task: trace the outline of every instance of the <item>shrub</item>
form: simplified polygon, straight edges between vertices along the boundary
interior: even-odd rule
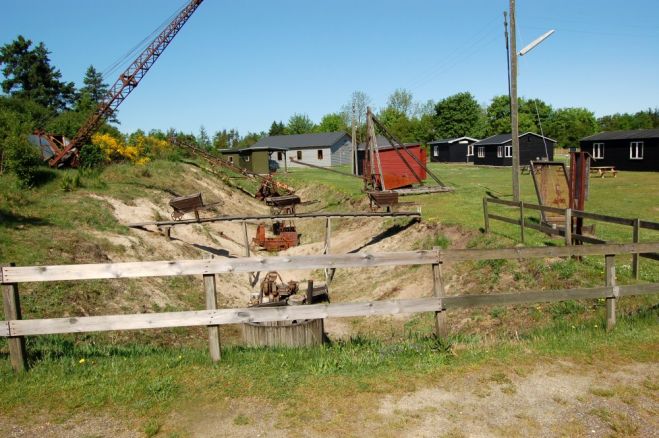
[[[88,144],[81,148],[80,153],[80,167],[83,169],[98,169],[102,167],[105,162],[105,158],[103,152],[99,146],[95,144]]]
[[[22,187],[30,187],[36,184],[40,176],[42,164],[41,158],[37,150],[24,137],[13,137],[7,143],[9,146],[7,156],[7,160],[8,168],[15,173],[18,179],[19,183]]]
[[[72,191],[78,188],[82,187],[81,175],[79,171],[72,174],[71,172],[67,172],[63,177],[60,182],[60,187],[63,191],[68,192]]]
[[[96,145],[102,152],[104,157],[107,162],[118,161],[129,161],[135,164],[144,165],[148,163],[152,157],[159,157],[164,155],[170,148],[169,143],[154,136],[146,136],[140,133],[131,136],[128,143],[122,138],[118,138],[108,134],[103,134],[97,133],[92,138],[92,144]]]

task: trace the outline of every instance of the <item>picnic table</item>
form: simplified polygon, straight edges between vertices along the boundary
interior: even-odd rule
[[[601,177],[602,178],[604,178],[607,173],[611,173],[613,177],[616,177],[617,173],[617,171],[614,166],[599,166],[597,167],[590,167],[590,171],[591,175],[594,174]]]

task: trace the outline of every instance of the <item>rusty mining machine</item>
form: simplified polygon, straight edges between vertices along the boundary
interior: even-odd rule
[[[271,175],[263,175],[251,172],[228,161],[212,154],[190,143],[178,138],[171,138],[170,142],[176,146],[182,148],[203,159],[212,165],[226,168],[231,171],[260,183],[259,187],[254,194],[247,193],[270,207],[272,215],[295,215],[296,206],[302,203],[299,196],[295,194],[293,188],[277,180]],[[266,235],[266,223],[259,223],[253,243],[268,251],[275,252],[299,245],[299,235],[292,219],[274,221],[271,229],[273,236]]]
[[[46,134],[41,132],[35,133],[43,155],[51,167],[77,167],[79,159],[80,150],[93,134],[116,110],[143,78],[169,44],[204,0],[191,0],[139,55],[121,74],[92,114],[79,129],[74,137],[69,142],[61,135]]]

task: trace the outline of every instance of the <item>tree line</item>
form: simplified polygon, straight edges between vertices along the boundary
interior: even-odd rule
[[[389,131],[401,141],[427,143],[434,140],[467,136],[480,139],[499,134],[510,133],[510,101],[507,95],[494,96],[487,105],[480,104],[470,92],[461,92],[437,101],[416,102],[409,90],[397,89],[388,98],[386,106],[377,110],[376,115]],[[597,118],[592,111],[582,107],[556,108],[540,99],[519,98],[519,133],[534,132],[557,140],[557,145],[563,147],[578,146],[579,139],[601,131],[658,128],[659,124],[659,108],[649,109],[632,114],[618,113]],[[358,140],[364,138],[366,109],[372,101],[364,92],[356,91],[340,111],[324,115],[319,124],[314,124],[306,114],[293,114],[286,125],[274,120],[267,135],[295,134],[319,132],[344,131],[350,132],[354,106]]]
[[[61,134],[71,138],[108,93],[108,86],[93,65],[87,69],[79,90],[74,83],[63,80],[61,72],[51,64],[48,51],[43,42],[37,44],[19,35],[15,40],[0,47],[0,64],[2,75],[0,102],[0,174],[7,167],[30,169],[39,164],[38,152],[26,140],[28,134],[39,131]],[[374,103],[364,91],[354,91],[342,108],[324,115],[316,124],[307,114],[295,113],[286,121],[274,120],[267,131],[240,133],[235,129],[215,131],[211,134],[202,126],[197,134],[179,132],[172,128],[166,132],[155,130],[146,134],[140,130],[124,135],[117,127],[116,113],[100,127],[98,141],[82,148],[89,164],[103,160],[102,151],[110,151],[104,159],[130,159],[136,162],[144,162],[144,156],[135,153],[135,149],[148,151],[162,150],[158,142],[174,136],[182,136],[208,150],[248,147],[264,136],[342,131],[350,132],[354,117],[358,142],[365,138],[366,109]],[[416,102],[410,90],[396,89],[388,98],[385,106],[376,110],[376,116],[401,141],[427,143],[436,139],[467,136],[478,138],[510,132],[509,96],[494,96],[488,104],[480,104],[470,92],[463,92],[435,101]],[[559,146],[576,146],[580,138],[602,130],[617,130],[659,127],[659,108],[649,109],[632,114],[614,114],[596,118],[593,112],[585,108],[555,108],[540,99],[519,98],[519,132],[533,131],[555,139]]]

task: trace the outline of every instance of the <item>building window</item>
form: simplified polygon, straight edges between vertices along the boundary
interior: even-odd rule
[[[506,145],[505,148],[505,157],[510,158],[512,157],[512,145]]]
[[[318,160],[323,160],[323,150],[321,149],[322,150],[318,150],[317,153]]]
[[[473,156],[474,154],[474,148],[473,144],[467,146],[467,156]]]
[[[643,142],[641,141],[630,142],[630,159],[636,159],[638,160],[643,159]]]
[[[498,158],[502,158],[503,156],[503,146],[498,146],[497,149],[497,156]]]
[[[438,157],[439,153],[438,155],[439,150],[438,146],[435,146],[433,149],[433,155],[436,157]]]
[[[483,147],[478,147],[478,157],[480,158],[484,158],[485,156],[485,148]]]
[[[594,143],[592,149],[592,154],[593,158],[597,159],[601,159],[604,158],[604,143]]]
[[[296,151],[296,154],[297,160],[302,160],[302,151]]]
[[[278,161],[282,161],[283,159],[283,152],[277,152],[277,159]]]

